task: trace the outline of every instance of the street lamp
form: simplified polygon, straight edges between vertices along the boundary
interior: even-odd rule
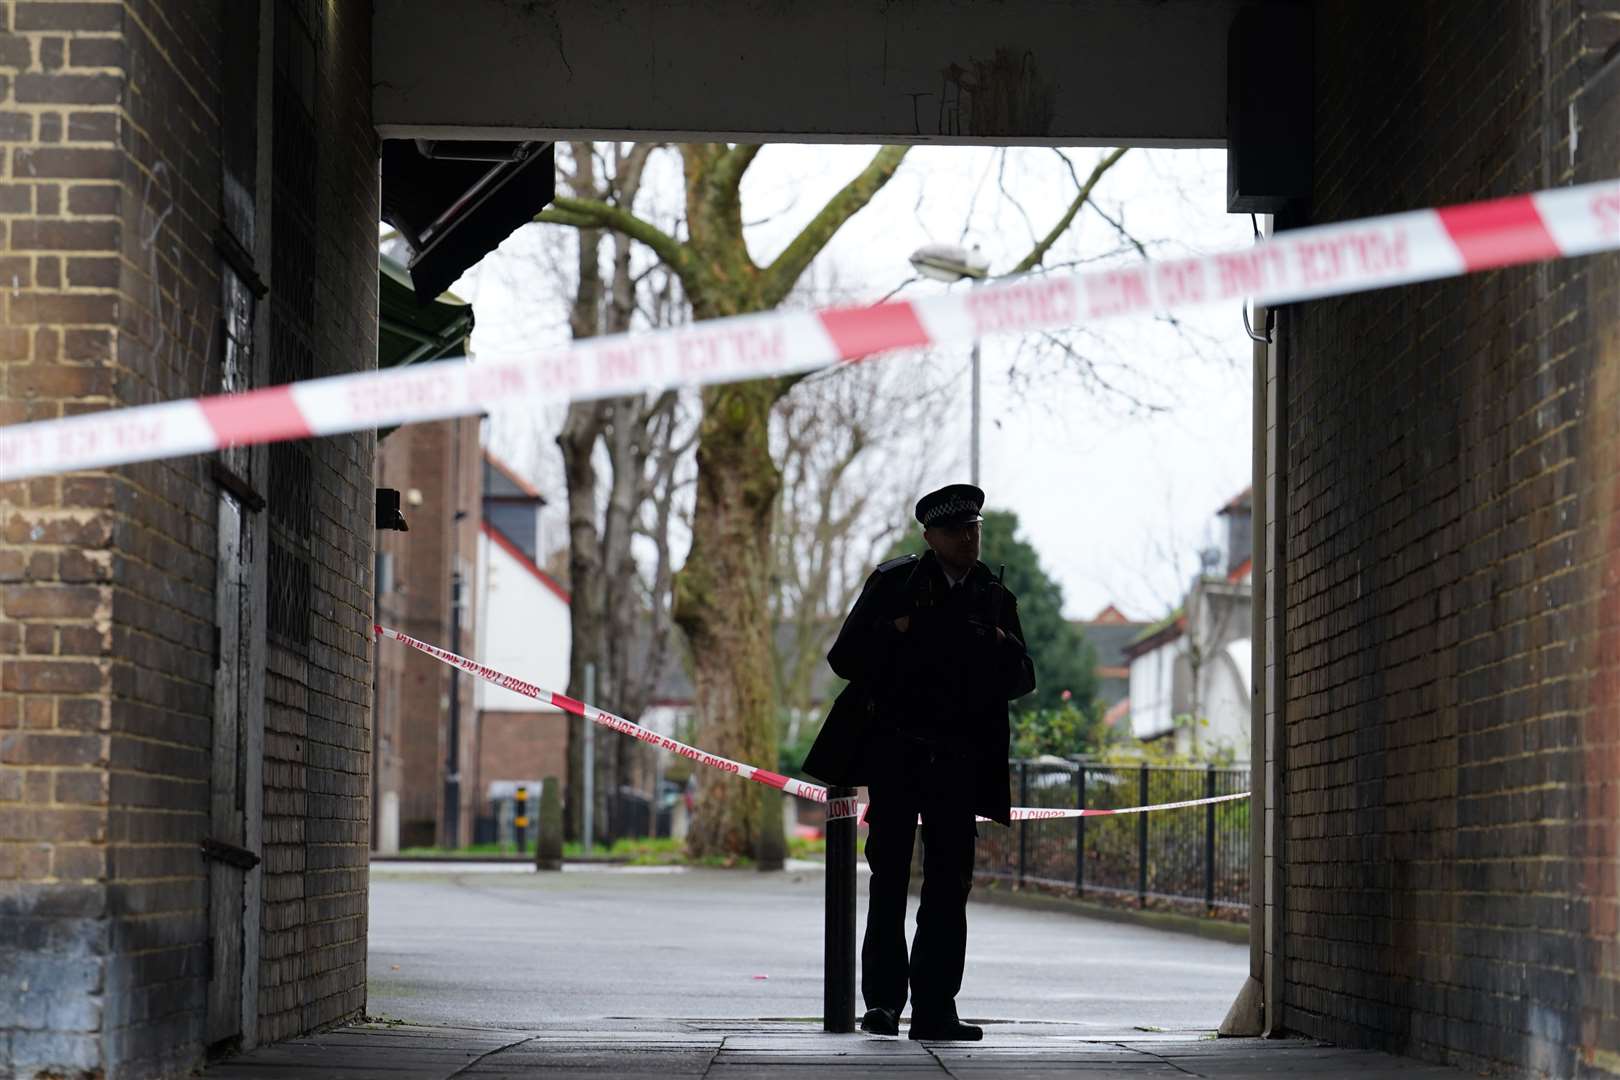
[[[913,251],[909,261],[920,276],[950,283],[966,279],[975,284],[989,276],[989,263],[976,246],[970,250],[957,245],[930,244]],[[980,486],[980,416],[981,412],[980,343],[976,336],[973,342],[971,354],[971,401],[970,482],[975,486]]]

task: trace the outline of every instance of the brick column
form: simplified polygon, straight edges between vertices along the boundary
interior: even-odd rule
[[[1284,390],[1284,699],[1278,702],[1285,759],[1283,1025],[1307,1036],[1407,1053],[1482,1071],[1567,1077],[1612,1070],[1620,1039],[1615,970],[1620,837],[1614,795],[1620,776],[1620,670],[1616,389],[1620,384],[1620,309],[1615,256],[1611,253],[1297,305],[1290,320]],[[1471,3],[1317,4],[1314,219],[1323,222],[1620,176],[1620,4],[1613,0],[1481,0]]]
[[[206,455],[0,485],[0,1073],[180,1075],[204,1057],[212,936],[232,926],[231,911],[210,911],[209,872],[200,843],[209,837],[215,708],[219,488]],[[0,1],[0,422],[8,423],[193,396],[218,389],[221,369],[221,4],[179,0]],[[311,442],[312,480],[297,494],[310,509],[307,644],[294,665],[301,684],[272,681],[266,745],[243,775],[265,758],[264,810],[263,865],[264,938],[247,949],[260,991],[244,1008],[266,1040],[352,1018],[364,1008],[366,845],[370,680],[371,434]],[[323,106],[314,126],[319,155],[314,366],[323,375],[375,364],[377,155],[370,115],[370,6],[325,0],[277,1],[266,10],[297,16],[314,34]],[[261,791],[243,792],[242,813],[257,817]]]
[[[28,1076],[36,1064],[90,1070],[104,1065],[100,1036],[113,939],[107,887],[113,771],[113,697],[134,678],[116,663],[118,597],[111,583],[122,558],[115,549],[122,530],[118,490],[107,477],[75,475],[0,485],[0,987],[0,1058]],[[117,4],[62,5],[0,2],[0,363],[0,424],[55,417],[104,407],[118,400],[121,389],[112,363],[118,324],[123,156],[119,146],[123,11]]]

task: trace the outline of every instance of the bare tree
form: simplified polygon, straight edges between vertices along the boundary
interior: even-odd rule
[[[772,608],[775,625],[785,630],[777,652],[777,688],[790,739],[797,735],[796,723],[811,707],[813,680],[840,622],[874,563],[899,539],[936,450],[916,437],[937,431],[949,404],[948,385],[926,386],[920,377],[930,366],[889,363],[836,367],[801,384],[778,404],[772,436],[784,480],[773,535],[774,550]],[[1027,273],[1042,267],[1057,243],[1091,201],[1101,181],[1127,151],[1118,148],[1101,155],[1083,180],[1069,163],[1074,189],[1065,207],[1045,229],[1040,231],[1006,183],[1004,150],[995,160],[997,183],[1004,201],[1022,215],[1030,234],[1030,249],[1007,273]],[[1096,381],[1095,365],[1076,354],[1076,364]],[[1137,250],[1146,250],[1119,226],[1119,235]],[[1051,347],[1070,350],[1070,344],[1054,335]]]
[[[772,643],[772,526],[779,513],[783,474],[771,450],[772,413],[803,376],[705,387],[697,448],[698,467],[690,553],[674,580],[674,617],[692,649],[701,742],[721,755],[768,763],[776,759],[775,678]],[[761,148],[752,145],[699,144],[680,147],[685,185],[685,239],[637,213],[620,188],[597,186],[598,195],[582,195],[598,182],[576,168],[570,196],[560,196],[536,220],[578,228],[582,247],[607,231],[641,244],[675,274],[696,318],[702,319],[767,310],[782,304],[832,237],[893,178],[908,148],[884,147],[766,264],[755,263],[745,240],[739,183]],[[699,778],[700,808],[687,842],[693,854],[752,854],[780,849],[780,829],[759,789],[705,772]],[[1037,268],[1124,151],[1113,151],[1081,182],[1063,215],[1034,244],[1018,269]],[[569,421],[582,429],[564,438],[582,438],[594,423],[583,407]],[[602,573],[606,568],[582,565],[580,571]]]
[[[1001,197],[993,208],[1011,207],[1018,214],[1029,234],[1031,248],[1007,273],[1014,274],[1064,271],[1131,258],[1146,261],[1174,241],[1169,239],[1144,237],[1128,224],[1124,202],[1112,210],[1098,198],[1103,180],[1126,152],[1120,148],[1103,153],[1087,169],[1068,151],[1055,147],[1051,151],[1074,188],[1067,208],[1052,225],[1041,231],[1023,204],[1015,181],[1008,178],[1008,150],[998,151],[995,160],[996,183]],[[1014,348],[1007,375],[1014,390],[1039,395],[1049,392],[1051,378],[1059,374],[1075,380],[1098,400],[1129,415],[1146,416],[1168,412],[1176,388],[1148,377],[1121,344],[1119,324],[1083,324],[1027,335]],[[1170,331],[1180,348],[1204,359],[1223,354],[1218,339],[1166,312],[1151,319]],[[1083,255],[1063,254],[1058,241],[1078,232],[1081,223],[1093,219],[1107,230],[1112,245]]]
[[[587,667],[595,671],[594,703],[634,720],[645,710],[667,650],[671,586],[669,539],[670,514],[681,455],[690,448],[694,424],[683,420],[679,393],[667,392],[572,404],[556,440],[563,458],[568,517],[571,640],[570,696],[585,698]],[[675,278],[660,264],[639,268],[635,246],[628,235],[583,227],[578,232],[570,328],[575,338],[683,322],[684,307]],[[565,182],[575,196],[627,211],[635,206],[655,144],[596,144],[572,143],[560,160]],[[565,816],[568,834],[579,838],[582,822],[584,718],[570,718]],[[628,770],[631,748],[616,741],[607,755],[616,791]],[[652,545],[651,569],[646,574],[635,556],[638,537]],[[594,816],[608,829],[611,820],[604,812]],[[646,511],[662,501],[664,511]]]
[[[946,384],[927,385],[928,362],[899,362],[842,366],[802,382],[778,404],[773,420],[772,439],[783,481],[773,526],[772,617],[782,632],[775,655],[778,703],[789,720],[788,739],[797,736],[796,721],[812,707],[814,679],[840,622],[876,561],[896,542],[910,515],[910,507],[931,466],[925,442],[941,423],[949,401]]]
[[[674,616],[691,646],[702,741],[718,753],[748,761],[771,761],[776,756],[769,612],[769,535],[781,477],[769,450],[770,410],[798,379],[780,378],[704,388],[697,454],[698,474],[690,553],[674,580]],[[698,144],[680,147],[686,191],[684,241],[645,218],[621,197],[561,196],[537,220],[571,226],[587,235],[608,231],[646,246],[678,279],[695,317],[703,319],[772,309],[784,301],[813,259],[844,224],[893,176],[907,148],[889,146],[878,151],[865,169],[829,200],[769,264],[758,265],[744,241],[739,184],[760,148],[752,145]],[[766,828],[776,830],[767,850],[780,849],[780,819],[772,821],[759,791],[709,772],[699,778],[700,811],[688,838],[693,853],[754,854]]]

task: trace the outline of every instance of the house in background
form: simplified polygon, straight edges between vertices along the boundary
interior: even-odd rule
[[[1096,654],[1097,700],[1110,710],[1129,697],[1129,662],[1123,650],[1152,623],[1132,620],[1112,604],[1108,604],[1090,620],[1074,620],[1070,625],[1080,632],[1092,646]]]
[[[1129,713],[1131,734],[1142,740],[1173,738],[1176,752],[1201,757],[1230,750],[1237,760],[1248,760],[1252,682],[1252,491],[1246,489],[1218,511],[1225,524],[1225,550],[1211,548],[1201,554],[1201,567],[1180,607],[1163,619],[1141,630],[1122,650],[1129,666],[1129,695],[1123,709]]]
[[[479,662],[549,690],[567,690],[571,649],[570,598],[568,591],[539,565],[545,549],[541,510],[547,502],[537,490],[486,448],[481,456],[482,508],[477,545]],[[549,776],[566,777],[567,715],[548,702],[541,702],[483,680],[475,680],[474,750],[468,785],[476,797],[475,840],[491,841],[502,814],[520,783],[538,796],[537,782]]]
[[[380,431],[372,476],[377,487],[400,490],[407,531],[376,531],[374,621],[446,648],[458,637],[462,653],[477,653],[478,641],[474,626],[477,599],[472,588],[477,529],[479,419],[466,417]],[[449,713],[470,718],[473,706],[472,684],[432,658],[385,639],[374,644],[374,660],[370,836],[372,850],[387,853],[407,847],[450,843],[445,810]],[[403,265],[384,251],[378,258],[378,367],[386,368],[430,361],[464,351],[474,321],[473,308],[449,292],[421,304]],[[463,787],[456,831],[464,837],[471,807]],[[470,727],[458,724],[462,762],[471,748]]]
[[[385,533],[378,568],[378,621],[551,691],[568,689],[571,653],[570,592],[541,566],[547,549],[543,495],[519,473],[478,442],[477,419],[407,426],[390,435],[379,456],[378,484],[402,488],[409,533]],[[568,716],[554,706],[462,673],[413,650],[379,642],[377,705],[379,805],[376,851],[436,843],[454,846],[510,839],[515,790],[522,785],[537,799],[542,779],[567,776]],[[667,735],[692,711],[692,689],[678,658],[670,654],[642,724]],[[619,778],[624,804],[650,805],[662,764],[637,744]],[[444,813],[450,727],[458,732],[459,811],[452,831]],[[594,730],[602,797],[614,771],[610,765],[620,734]],[[604,802],[602,822],[629,820]],[[460,575],[460,605],[452,603],[450,586]],[[637,641],[637,654],[651,656],[649,642]]]

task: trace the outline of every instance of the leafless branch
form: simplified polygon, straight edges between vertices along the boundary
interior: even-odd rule
[[[965,244],[970,230],[978,199],[989,176],[992,162],[987,162],[986,167],[974,189],[967,210],[964,215],[962,229],[958,239],[958,244]]]
[[[909,148],[905,146],[885,146],[878,151],[863,171],[835,194],[771,264],[762,271],[764,282],[762,297],[767,307],[774,307],[787,297],[812,260],[852,216],[866,206],[874,195],[892,178]]]
[[[1053,227],[1013,269],[1012,273],[1022,273],[1039,264],[1055,242],[1069,227],[1080,210],[1090,198],[1093,190],[1106,172],[1116,164],[1126,152],[1126,148],[1117,148],[1100,159],[1084,182],[1077,181],[1077,191],[1067,210]],[[1059,155],[1067,162],[1068,158],[1059,151]]]
[[[1085,376],[1099,385],[1107,392],[1127,401],[1133,410],[1145,414],[1154,414],[1168,412],[1169,407],[1142,400],[1130,392],[1111,383],[1102,376],[1095,363],[1051,332],[1042,331],[1039,336],[1050,344],[1058,348],[1063,354],[1081,365]]]
[[[997,172],[997,184],[1003,198],[1015,208],[1022,218],[1032,244],[1037,243],[1037,236],[1034,223],[1020,201],[1008,190],[1005,181],[1005,169],[1007,157],[1007,148],[1001,148],[998,153],[999,161]]]
[[[1145,260],[1151,258],[1144,244],[1126,229],[1123,220],[1123,211],[1117,220],[1106,212],[1093,200],[1090,205],[1093,210],[1115,229],[1121,239],[1125,241]]]

